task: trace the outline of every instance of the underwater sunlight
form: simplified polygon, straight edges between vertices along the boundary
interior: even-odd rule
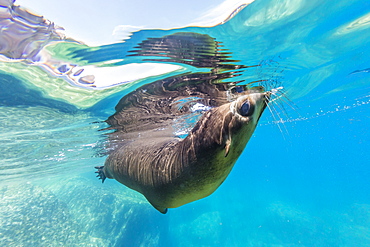
[[[0,246],[246,246],[257,247],[370,246],[370,13],[370,1],[279,0],[217,1],[197,22],[189,19],[187,26],[166,28],[146,28],[121,22],[114,30],[125,35],[118,41],[96,45],[71,36],[49,16],[36,13],[24,1],[0,0],[0,173],[1,177],[0,192]],[[183,13],[197,9],[196,3],[190,2]],[[99,11],[100,4],[92,2],[89,8]]]

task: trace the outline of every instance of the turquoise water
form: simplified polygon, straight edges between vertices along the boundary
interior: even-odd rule
[[[51,24],[1,1],[0,72],[1,186],[0,242],[2,246],[370,246],[369,146],[370,60],[370,3],[366,1],[271,1],[257,0],[244,8],[228,22],[212,27],[189,27],[173,30],[142,30],[134,33],[124,42],[93,47],[63,37]],[[208,73],[211,66],[200,63],[199,53],[191,54],[191,48],[175,51],[151,52],[155,47],[145,48],[147,42],[177,34],[194,33],[208,36],[209,41],[200,51],[201,55],[222,54],[223,72],[233,72],[225,65],[241,66],[236,77],[219,81],[235,81],[242,85],[258,85],[261,80],[267,85],[282,86],[289,100],[282,98],[272,112],[265,111],[251,140],[227,179],[216,192],[206,198],[169,211],[166,215],[160,214],[147,203],[144,197],[113,180],[108,180],[103,184],[95,177],[94,166],[103,165],[105,158],[102,148],[106,145],[105,120],[115,112],[114,107],[123,96],[143,85],[167,78],[187,74]],[[213,46],[212,40],[218,41],[220,46]]]

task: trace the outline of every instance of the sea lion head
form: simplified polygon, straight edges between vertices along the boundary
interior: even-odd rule
[[[246,144],[250,138],[254,131],[263,112],[267,106],[270,100],[271,92],[265,91],[264,87],[260,86],[249,89],[244,95],[240,96],[234,101],[229,104],[229,108],[224,110],[230,111],[224,116],[230,116],[224,119],[223,130],[223,139],[225,142],[225,158],[229,153],[231,147],[238,150],[236,155],[240,155],[241,150],[243,150]]]

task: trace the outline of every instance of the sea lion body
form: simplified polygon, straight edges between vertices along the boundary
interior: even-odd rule
[[[126,186],[143,194],[152,205],[162,213],[166,213],[168,208],[175,208],[190,202],[206,197],[215,191],[226,178],[255,130],[258,121],[263,111],[267,105],[270,93],[265,91],[261,86],[242,96],[233,101],[211,109],[204,114],[191,131],[184,139],[164,134],[159,129],[146,132],[122,146],[114,150],[108,157],[104,166],[99,168],[100,176],[106,177],[115,179]]]

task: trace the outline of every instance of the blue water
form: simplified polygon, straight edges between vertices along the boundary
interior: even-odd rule
[[[301,246],[370,246],[370,196],[369,192],[370,138],[369,128],[370,120],[370,3],[366,1],[278,1],[256,0],[224,24],[213,27],[190,27],[174,30],[143,30],[134,33],[124,42],[94,47],[89,47],[78,42],[64,39],[51,29],[44,35],[32,36],[32,30],[47,24],[32,19],[23,35],[9,35],[21,29],[18,22],[21,11],[0,1],[2,33],[0,37],[0,114],[1,137],[0,242],[2,246]],[[105,134],[100,130],[108,126],[103,122],[114,112],[114,107],[124,95],[145,84],[185,73],[207,72],[209,68],[192,66],[189,59],[165,61],[169,57],[151,56],[130,52],[145,40],[171,35],[180,32],[191,32],[207,35],[219,42],[229,53],[229,63],[256,67],[240,69],[240,76],[234,78],[242,84],[262,80],[273,85],[283,86],[288,100],[283,97],[272,112],[265,111],[253,136],[226,181],[211,196],[169,211],[166,215],[160,214],[147,203],[144,197],[113,180],[107,180],[103,185],[95,176],[93,167],[104,163],[105,157],[101,150],[106,141]]]

